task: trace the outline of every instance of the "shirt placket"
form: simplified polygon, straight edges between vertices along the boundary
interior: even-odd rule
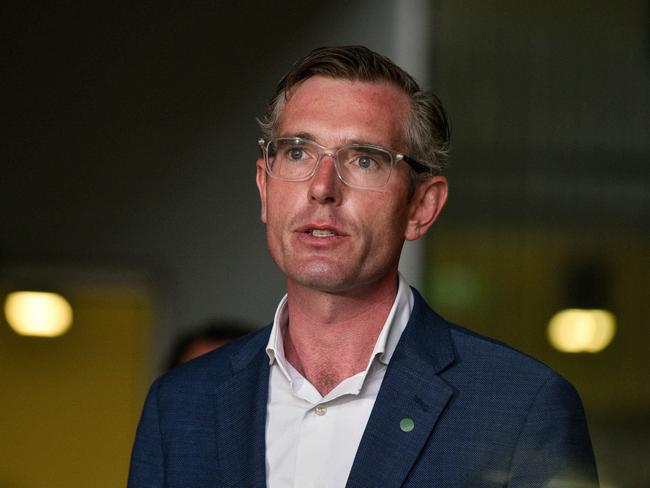
[[[327,403],[319,403],[306,411],[303,417],[296,455],[295,475],[293,488],[326,488],[324,482],[327,478],[327,470],[331,468],[329,461],[332,454],[332,446],[336,425],[335,407]]]

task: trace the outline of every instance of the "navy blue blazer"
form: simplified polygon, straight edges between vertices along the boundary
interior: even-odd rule
[[[445,321],[428,307],[416,290],[413,313],[391,360],[356,455],[346,486],[350,488],[433,487],[590,487],[599,485],[582,403],[573,387],[548,367],[518,351]],[[146,401],[132,453],[128,488],[265,487],[265,424],[270,362],[265,351],[271,326],[267,327],[169,372],[153,384]],[[415,428],[405,433],[400,427],[401,419],[412,418]]]

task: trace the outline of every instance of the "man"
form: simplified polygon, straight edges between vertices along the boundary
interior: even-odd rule
[[[574,388],[547,367],[513,349],[450,324],[434,313],[397,271],[403,241],[421,238],[435,221],[447,197],[447,180],[441,175],[450,139],[445,113],[438,99],[421,91],[413,79],[389,60],[362,47],[319,48],[295,64],[281,82],[262,123],[261,157],[257,162],[257,182],[270,253],[287,278],[287,294],[278,307],[273,325],[176,369],[154,383],[144,408],[132,457],[129,487],[382,487],[478,487],[597,486],[597,478],[583,410]]]

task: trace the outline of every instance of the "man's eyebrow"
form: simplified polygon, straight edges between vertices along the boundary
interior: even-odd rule
[[[305,132],[300,132],[298,133],[294,133],[282,134],[278,137],[287,138],[296,138],[305,139],[316,142],[316,138],[312,134]]]
[[[283,134],[278,137],[286,138],[298,138],[318,142],[316,137],[310,133],[306,132],[301,132],[297,133],[293,133]],[[347,139],[342,142],[339,146],[350,145],[366,145],[377,146],[378,144],[370,141],[358,139]]]

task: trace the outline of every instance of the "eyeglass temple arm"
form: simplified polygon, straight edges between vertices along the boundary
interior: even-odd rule
[[[427,173],[432,174],[434,173],[434,169],[406,155],[402,155],[403,160],[410,166],[418,173]]]

